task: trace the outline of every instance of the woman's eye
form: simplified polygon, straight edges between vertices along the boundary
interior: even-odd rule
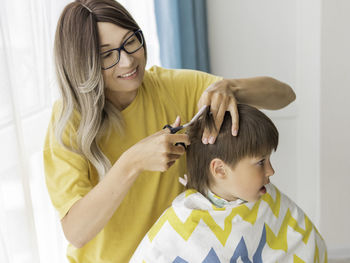
[[[108,58],[111,54],[111,52],[108,53],[103,55],[102,57],[103,59]]]
[[[133,38],[127,42],[126,45],[130,45],[134,43],[136,41],[135,38]]]

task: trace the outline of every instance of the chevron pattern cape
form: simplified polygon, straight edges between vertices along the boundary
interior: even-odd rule
[[[273,185],[266,185],[267,192],[256,202],[251,202],[233,205],[228,205],[223,208],[216,208],[206,197],[194,190],[188,190],[178,196],[173,202],[171,207],[167,209],[149,231],[139,245],[130,262],[154,263],[159,262],[165,263],[170,262],[174,263],[199,262],[208,263],[241,262],[246,263],[291,262],[296,263],[327,262],[327,254],[325,242],[311,221],[299,207]]]

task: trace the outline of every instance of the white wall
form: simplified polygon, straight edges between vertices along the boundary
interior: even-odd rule
[[[331,248],[341,248],[350,250],[350,228],[349,224],[350,214],[350,152],[350,109],[349,105],[350,99],[350,1],[346,0],[322,0],[322,7],[323,11],[322,22],[322,51],[321,56],[322,60],[321,75],[321,155],[320,163],[321,181],[321,201],[322,205],[321,216],[321,223],[325,225],[324,230],[324,235],[327,239]]]
[[[350,100],[350,33],[350,1],[346,0],[287,0],[283,1],[275,0],[256,1],[236,0],[207,0],[210,56],[213,73],[226,77],[237,78],[264,75],[272,76],[291,85],[297,94],[296,102],[284,109],[276,112],[267,112],[279,129],[280,135],[279,148],[273,157],[276,173],[272,180],[279,188],[297,202],[315,223],[326,240],[331,254],[336,250],[347,253],[350,249],[350,228],[346,223],[350,216],[350,188],[350,163],[347,159],[350,146],[349,132],[350,128],[350,109],[346,106]]]
[[[208,0],[208,21],[210,54],[212,73],[226,77],[233,78],[249,77],[260,75],[268,75],[284,81],[295,87],[296,62],[295,57],[296,48],[295,37],[295,5],[291,4],[285,5],[282,1],[274,0],[264,4],[260,0],[255,2],[242,0],[238,1],[220,1]],[[284,190],[291,198],[296,198],[296,166],[296,148],[295,144],[296,108],[294,104],[279,112],[270,112],[275,116],[274,120],[280,132],[281,139],[278,151],[273,156],[276,173],[272,180]]]

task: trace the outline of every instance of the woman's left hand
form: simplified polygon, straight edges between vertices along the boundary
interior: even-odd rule
[[[230,112],[232,120],[232,135],[236,136],[238,132],[239,118],[237,107],[237,103],[231,84],[229,80],[224,79],[214,83],[207,88],[203,93],[200,98],[198,104],[198,109],[205,105],[210,106],[210,110],[213,116],[215,122],[216,130],[210,132],[209,129],[205,129],[202,138],[202,142],[205,144],[214,144],[217,136],[220,130],[224,117],[226,111]]]

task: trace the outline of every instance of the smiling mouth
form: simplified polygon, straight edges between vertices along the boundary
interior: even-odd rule
[[[137,73],[137,71],[138,67],[136,67],[133,71],[122,75],[119,75],[118,78],[127,78],[131,77]]]

